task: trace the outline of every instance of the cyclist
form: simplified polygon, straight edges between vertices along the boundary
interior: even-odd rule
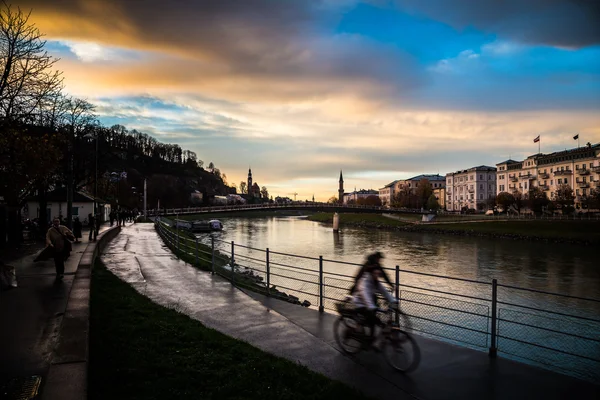
[[[362,269],[354,288],[354,292],[353,301],[356,307],[357,313],[364,316],[366,325],[369,329],[369,334],[367,338],[369,344],[373,344],[375,336],[374,334],[376,325],[383,325],[382,321],[376,316],[377,308],[376,298],[377,292],[384,296],[389,303],[390,307],[397,307],[397,301],[392,296],[384,287],[379,279],[385,274],[380,264],[378,263],[367,263]]]
[[[350,294],[354,295],[358,283],[361,278],[366,270],[370,266],[377,268],[381,271],[383,277],[390,286],[394,286],[393,285],[390,279],[383,269],[379,261],[384,258],[383,254],[378,251],[368,256],[366,261],[361,268],[359,272],[355,278],[354,284],[350,290]]]

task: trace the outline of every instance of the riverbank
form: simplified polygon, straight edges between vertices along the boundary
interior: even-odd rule
[[[174,309],[166,308],[156,304],[116,277],[101,264],[97,263],[92,274],[90,353],[90,399],[236,398],[259,399],[265,398],[350,399],[367,399],[363,395],[343,384],[311,371],[302,366],[262,351],[242,341],[234,339],[209,328]]]
[[[285,209],[281,210],[267,210],[228,212],[223,212],[204,214],[183,214],[178,216],[179,219],[186,220],[207,220],[225,218],[237,218],[241,217],[246,218],[256,218],[271,217],[275,216],[279,217],[307,215],[306,211],[296,210],[288,210]],[[176,218],[172,214],[169,218]]]
[[[354,227],[397,230],[415,232],[421,232],[467,236],[491,237],[495,238],[519,240],[544,241],[555,243],[569,243],[583,245],[600,245],[600,221],[575,220],[496,220],[490,219],[486,220],[465,222],[461,221],[452,221],[441,223],[414,223],[386,217],[379,215],[352,214],[340,213],[340,226],[350,226]],[[308,217],[309,220],[326,223],[333,223],[333,213],[318,213]]]

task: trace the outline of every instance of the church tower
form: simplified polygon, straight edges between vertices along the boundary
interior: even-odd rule
[[[339,194],[339,203],[343,203],[344,193],[343,182],[344,184],[342,173],[342,171],[340,171],[339,188],[338,192]]]
[[[252,185],[253,185],[251,168],[249,168],[248,176],[247,181],[247,192],[248,194],[252,194]]]

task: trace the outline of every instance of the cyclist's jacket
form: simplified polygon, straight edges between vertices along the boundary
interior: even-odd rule
[[[358,308],[363,307],[372,310],[377,308],[376,301],[376,293],[378,292],[382,295],[391,303],[395,301],[391,294],[387,291],[380,281],[374,278],[372,274],[368,273],[364,273],[357,283],[355,292],[353,298],[354,305]]]

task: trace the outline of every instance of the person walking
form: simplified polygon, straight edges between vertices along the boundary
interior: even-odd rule
[[[98,213],[95,217],[94,241],[97,237],[98,236],[100,227],[102,222],[101,216],[102,215]]]
[[[78,243],[79,243],[79,239],[82,238],[82,224],[78,217],[75,217],[73,224],[73,233],[75,238],[75,242]]]
[[[95,240],[95,235],[94,237],[95,229],[95,219],[94,215],[90,213],[88,216],[88,226],[90,230],[89,231],[89,241],[91,241]]]
[[[48,230],[46,236],[46,245],[54,249],[54,258],[56,273],[56,278],[59,280],[64,278],[64,261],[69,257],[71,249],[71,244],[70,240],[74,240],[75,238],[72,232],[65,226],[60,224],[60,219],[55,218],[52,225]]]

